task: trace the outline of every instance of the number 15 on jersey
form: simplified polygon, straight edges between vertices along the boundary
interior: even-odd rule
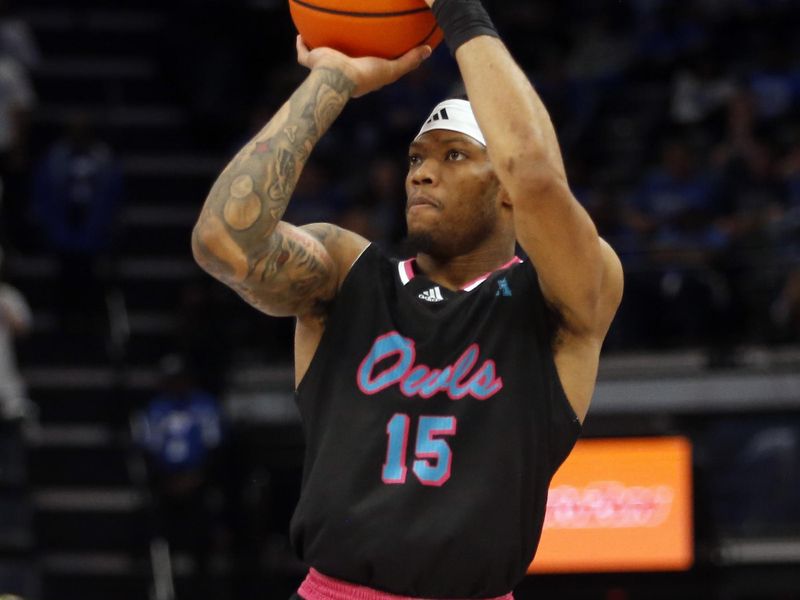
[[[454,435],[456,431],[456,418],[452,416],[419,416],[415,449],[415,458],[412,469],[416,477],[425,486],[441,486],[450,478],[452,459],[452,451],[445,437]],[[408,414],[396,413],[389,421],[386,428],[388,438],[386,460],[382,470],[382,481],[387,484],[403,484],[406,480],[408,455],[408,442],[411,420]]]

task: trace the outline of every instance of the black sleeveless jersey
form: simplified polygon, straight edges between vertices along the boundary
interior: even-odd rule
[[[459,291],[450,291],[415,272],[414,261],[390,261],[372,244],[355,262],[334,302],[319,346],[296,395],[304,426],[306,453],[301,497],[291,524],[291,540],[302,560],[326,575],[395,594],[436,598],[478,598],[504,595],[523,579],[539,542],[551,476],[573,448],[581,427],[566,398],[555,369],[552,350],[553,327],[532,264],[517,260]]]

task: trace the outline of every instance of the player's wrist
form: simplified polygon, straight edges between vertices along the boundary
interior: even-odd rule
[[[334,71],[340,74],[358,88],[360,83],[360,75],[358,69],[351,65],[345,60],[334,57],[319,60],[311,70],[312,72],[322,70]]]
[[[435,0],[432,6],[432,10],[439,26],[444,33],[445,40],[453,56],[461,45],[479,36],[487,36],[499,38],[499,34],[485,9],[479,0]]]

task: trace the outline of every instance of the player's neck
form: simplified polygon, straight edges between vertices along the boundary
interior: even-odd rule
[[[478,278],[499,268],[514,258],[514,243],[502,247],[497,245],[481,247],[469,253],[445,259],[436,258],[424,253],[418,253],[416,258],[417,266],[424,275],[436,283],[452,290],[458,290]]]

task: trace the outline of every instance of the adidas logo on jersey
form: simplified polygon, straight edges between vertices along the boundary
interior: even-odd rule
[[[445,300],[441,293],[440,287],[438,285],[419,294],[418,297],[423,300],[430,302],[439,302]]]

